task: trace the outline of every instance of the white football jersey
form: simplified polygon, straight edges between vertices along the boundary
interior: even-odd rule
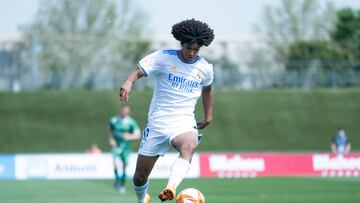
[[[155,82],[154,91],[148,114],[148,127],[159,128],[177,127],[186,123],[195,127],[196,123],[194,116],[195,105],[198,99],[201,95],[202,87],[211,85],[213,81],[213,66],[207,62],[204,58],[198,56],[194,62],[186,62],[179,57],[179,50],[159,50],[145,57],[138,63],[138,67],[143,71],[145,75],[154,78]]]

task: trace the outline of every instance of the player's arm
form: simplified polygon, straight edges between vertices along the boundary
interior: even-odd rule
[[[331,146],[330,146],[333,153],[336,153],[337,149],[335,144],[333,143],[332,142]]]
[[[131,121],[130,128],[129,132],[124,134],[123,137],[124,139],[129,140],[136,140],[140,139],[140,130],[136,122],[137,121],[133,121],[132,123]]]
[[[123,102],[127,102],[132,89],[132,86],[136,80],[140,78],[146,76],[138,66],[135,71],[134,71],[129,75],[124,83],[121,87],[119,92],[120,100]]]
[[[125,133],[123,136],[125,140],[136,140],[140,139],[140,130],[136,130],[132,133]]]
[[[346,153],[349,153],[351,149],[351,144],[349,140],[346,145],[346,149],[345,147],[346,151]]]
[[[110,145],[110,146],[114,147],[116,144],[115,140],[113,138],[111,129],[109,129],[107,134],[107,138]]]
[[[336,143],[335,142],[336,138],[336,134],[332,139],[331,142],[330,147],[333,153],[336,153],[337,151]]]
[[[212,86],[210,85],[202,88],[202,100],[204,112],[204,120],[200,121],[197,123],[197,127],[198,129],[202,129],[209,125],[212,120],[212,105],[213,95]]]

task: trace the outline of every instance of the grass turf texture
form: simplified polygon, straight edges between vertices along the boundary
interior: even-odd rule
[[[212,124],[203,131],[204,139],[199,147],[200,151],[323,151],[330,152],[330,141],[339,126],[343,126],[351,139],[353,150],[360,150],[360,93],[360,89],[308,90],[274,90],[223,92],[215,92],[214,103],[214,116]],[[109,118],[117,114],[120,104],[117,91],[107,92],[74,91],[70,92],[38,92],[14,94],[10,93],[0,93],[0,153],[13,153],[62,152],[82,152],[93,143],[98,143],[101,148],[109,152],[110,148],[105,137]],[[138,122],[142,129],[146,125],[147,112],[152,92],[135,92],[130,96],[130,103],[133,108],[133,116]],[[201,102],[199,99],[196,115],[198,119],[202,119]],[[139,142],[135,142],[134,149],[137,149]]]
[[[356,203],[360,202],[360,178],[295,178],[283,177],[281,178],[230,179],[186,179],[180,186],[179,191],[184,188],[193,187],[199,189],[204,195],[208,203],[294,203]],[[127,187],[127,192],[122,196],[113,189],[111,180],[53,180],[49,181],[43,180],[32,180],[30,181],[0,181],[0,195],[2,203],[77,203],[81,202],[92,203],[108,203],[121,202],[130,203],[135,202],[135,195],[128,182]],[[153,203],[160,202],[155,196],[163,187],[166,183],[166,180],[152,180],[149,193],[151,194]]]

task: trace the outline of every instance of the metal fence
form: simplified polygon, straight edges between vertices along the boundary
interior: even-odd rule
[[[360,87],[360,72],[313,72],[309,73],[303,72],[289,72],[283,71],[261,72],[232,72],[221,70],[216,70],[215,73],[214,87],[218,90],[231,90],[277,88],[296,88],[301,89],[324,88],[356,87]],[[43,89],[52,90],[89,89],[92,90],[111,90],[118,89],[129,73],[129,70],[118,70],[100,69],[95,72],[85,72],[81,73],[67,72],[40,72],[35,79],[32,77],[31,68],[20,73],[9,72],[0,74],[0,91],[18,91],[45,90]],[[139,90],[151,89],[153,86],[153,81],[150,79],[140,79],[134,87]]]
[[[76,58],[67,61],[61,70],[52,67],[52,61],[48,61],[43,58],[37,57],[35,48],[28,48],[16,55],[14,51],[15,43],[0,43],[0,91],[12,91],[55,90],[90,89],[91,90],[107,90],[118,89],[121,84],[134,66],[133,62],[127,61],[121,58],[121,54],[115,54],[113,49],[108,48],[104,48],[102,53],[99,51],[82,61]],[[297,61],[293,61],[295,65],[301,66],[301,70],[307,71],[285,71],[285,64],[280,65],[265,63],[260,68],[255,65],[244,60],[243,62],[234,62],[231,70],[239,70],[237,71],[228,71],[231,69],[215,59],[214,63],[215,77],[214,85],[217,90],[225,90],[257,89],[272,88],[296,88],[300,89],[323,88],[356,87],[360,87],[360,70],[352,67],[360,66],[359,59],[355,64],[348,61],[331,61],[331,63],[321,63],[317,60]],[[146,79],[142,79],[137,82],[135,88],[141,90],[153,88],[153,81]],[[357,71],[337,71],[328,66],[341,66],[339,65],[348,67],[343,70],[359,70]],[[84,60],[89,63],[81,64]],[[325,72],[320,70],[334,70]],[[240,47],[241,44],[235,44]],[[90,57],[91,61],[87,61]]]
[[[320,88],[329,88],[352,87],[356,87],[360,86],[360,72],[313,72],[309,73],[305,72],[298,72],[294,71],[290,72],[283,71],[281,72],[250,72],[246,73],[236,72],[222,72],[216,75],[215,86],[221,89],[251,89],[274,88],[299,88],[303,89]]]

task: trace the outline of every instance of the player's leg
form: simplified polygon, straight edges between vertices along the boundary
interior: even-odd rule
[[[191,162],[192,158],[196,148],[198,145],[198,137],[195,132],[191,131],[189,132],[183,133],[174,137],[172,141],[171,142],[172,146],[180,153],[179,158],[181,158],[186,160],[189,162]]]
[[[114,171],[115,181],[119,180],[118,168],[119,164],[119,153],[117,153],[117,151],[116,147],[113,147],[111,153],[112,151],[113,163],[113,167]]]
[[[126,177],[127,177],[126,170],[128,164],[128,160],[130,155],[130,151],[125,151],[121,154],[121,158],[120,156],[122,163],[122,170],[123,172],[121,176],[120,181],[123,186],[125,185]]]
[[[134,176],[133,177],[133,185],[135,192],[137,196],[137,203],[147,203],[146,198],[150,198],[146,196],[149,185],[149,181],[148,178],[159,156],[146,156],[139,154],[137,160],[137,162]]]
[[[116,177],[117,175],[116,185],[115,187],[118,192],[123,194],[124,192],[125,194],[125,183],[127,175],[126,172],[127,162],[129,154],[129,153],[126,152],[124,150],[123,152],[119,154],[118,158],[116,160],[117,164]],[[118,173],[120,165],[120,161],[121,161],[122,169],[122,173],[120,176]]]
[[[118,160],[115,156],[113,159],[113,163],[114,173],[115,179],[116,181],[120,180],[120,177],[118,172],[119,164],[119,158]]]
[[[191,131],[192,132],[187,132],[176,136],[171,142],[172,146],[174,146],[180,154],[178,158],[175,161],[172,166],[170,175],[167,186],[159,195],[160,200],[164,201],[168,200],[172,200],[176,194],[176,189],[183,179],[189,170],[191,165],[191,161],[195,150],[198,144],[197,136],[196,136],[195,132]]]
[[[114,185],[115,189],[119,191],[119,189],[120,189],[122,185],[121,184],[119,172],[119,164],[120,166],[119,159],[119,155],[114,152],[113,153],[113,165],[114,171],[115,181]]]

